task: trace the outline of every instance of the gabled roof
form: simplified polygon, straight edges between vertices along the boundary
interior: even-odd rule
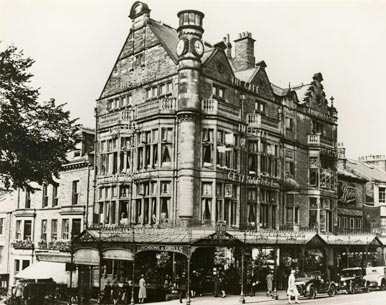
[[[386,172],[379,168],[374,166],[369,165],[361,161],[348,159],[346,163],[346,168],[355,174],[360,176],[370,181],[374,181],[385,182],[386,184]]]
[[[272,83],[271,82],[271,86],[274,94],[281,97],[288,95],[288,94],[290,90],[290,88],[288,88],[284,89]]]
[[[252,81],[254,77],[260,69],[260,67],[256,67],[252,68],[236,72],[235,71],[235,76],[242,81],[246,82],[250,82]]]
[[[176,47],[178,40],[178,36],[177,31],[173,28],[167,25],[152,19],[149,19],[148,23],[149,27],[165,49],[169,56],[170,56],[176,65],[178,62],[178,57],[176,51]]]
[[[361,180],[363,181],[367,181],[367,179],[362,176],[356,174],[345,169],[338,168],[337,173],[338,171],[338,175],[353,179]]]

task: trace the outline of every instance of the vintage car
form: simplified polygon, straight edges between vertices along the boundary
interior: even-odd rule
[[[336,294],[337,288],[336,283],[327,279],[318,271],[306,273],[301,274],[296,278],[295,283],[297,287],[299,294],[306,297],[314,299],[317,294],[321,294],[325,293],[332,297]]]
[[[365,280],[369,283],[371,288],[374,289],[378,288],[382,290],[386,290],[386,266],[380,266],[376,267],[367,267],[365,271],[366,271],[366,275],[364,276]]]
[[[343,291],[350,294],[353,294],[359,291],[370,292],[370,284],[364,277],[365,272],[363,268],[359,267],[354,267],[350,268],[346,268],[341,270],[340,273],[339,278],[340,276],[339,285],[339,291]]]

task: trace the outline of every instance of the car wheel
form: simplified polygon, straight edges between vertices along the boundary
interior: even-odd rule
[[[352,283],[350,283],[348,289],[348,293],[350,294],[354,294],[355,292],[354,284]]]
[[[365,288],[365,292],[368,293],[371,291],[370,284],[370,282],[366,282]]]
[[[382,291],[386,290],[386,281],[384,280],[382,280],[380,288]]]
[[[328,292],[329,297],[332,297],[336,295],[336,290],[335,285],[331,285]]]
[[[315,286],[311,285],[310,288],[309,293],[309,297],[310,299],[314,299],[316,298],[317,290]]]

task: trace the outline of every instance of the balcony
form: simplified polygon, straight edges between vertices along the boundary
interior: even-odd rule
[[[213,99],[204,99],[201,104],[202,106],[202,112],[209,115],[217,115],[225,117],[229,119],[236,120],[240,120],[241,118],[241,113],[240,108],[232,104],[228,103],[224,101]]]
[[[109,113],[102,115],[98,117],[98,128],[104,128],[122,124],[128,124],[131,122],[132,118],[132,111],[130,110],[121,110],[123,111]]]
[[[331,147],[335,147],[335,144],[333,140],[326,137],[320,134],[311,134],[313,135],[308,135],[307,144],[311,146],[322,146],[320,145]]]
[[[33,249],[34,245],[32,241],[30,239],[24,240],[23,240],[17,239],[19,240],[15,240],[11,243],[14,249]]]
[[[163,98],[160,98],[145,102],[145,103],[141,104],[136,107],[135,115],[136,119],[144,118],[147,117],[158,114],[167,114],[174,113],[176,110],[176,98],[172,97],[167,97]]]
[[[248,128],[251,129],[250,132],[255,128],[271,130],[272,131],[279,132],[279,121],[278,119],[269,117],[265,115],[263,115],[259,113],[255,113],[251,114],[247,114],[247,120]]]

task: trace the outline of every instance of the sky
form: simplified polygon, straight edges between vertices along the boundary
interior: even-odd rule
[[[162,21],[176,28],[178,24],[177,12],[184,9],[196,9],[204,12],[204,40],[213,43],[219,42],[226,34],[230,34],[232,42],[240,32],[249,31],[255,40],[255,53],[256,61],[264,60],[267,65],[267,72],[271,82],[283,87],[294,86],[311,81],[314,74],[321,71],[324,78],[324,86],[327,97],[334,96],[335,106],[338,110],[338,141],[344,143],[347,157],[352,158],[372,154],[386,154],[386,141],[382,136],[385,129],[386,99],[383,94],[386,81],[386,0],[372,1],[329,0],[321,1],[278,0],[268,1],[248,0],[143,0],[151,8],[151,18]],[[32,69],[34,76],[32,85],[41,88],[41,101],[54,98],[60,103],[66,103],[73,117],[79,117],[79,122],[89,127],[95,127],[94,107],[131,27],[131,21],[128,17],[133,0],[0,0],[0,50],[12,44],[36,61]]]

